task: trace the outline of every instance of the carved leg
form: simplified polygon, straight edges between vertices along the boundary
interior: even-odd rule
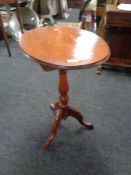
[[[57,130],[57,129],[62,118],[63,112],[61,109],[60,112],[59,110],[54,119],[54,121],[52,127],[51,133],[44,145],[45,148],[48,148],[49,144],[50,145],[54,138],[56,134]]]
[[[59,110],[56,115],[54,120],[51,133],[44,146],[46,147],[44,148],[48,148],[48,147],[54,138],[56,134],[58,126],[59,126],[60,121],[63,117],[64,115],[65,117],[64,111],[64,107],[67,105],[68,101],[68,94],[67,96],[68,88],[68,84],[67,80],[66,71],[60,70],[59,73],[59,79],[58,88],[60,93],[59,102],[56,103],[51,105],[50,107],[53,111],[55,110]]]
[[[81,124],[86,127],[90,129],[94,128],[93,127],[92,123],[88,122],[85,123],[83,120],[83,117],[81,113],[75,109],[71,107],[69,107],[68,110],[68,115],[73,117],[77,119],[79,122]]]
[[[57,110],[60,110],[61,109],[60,104],[61,103],[57,102],[55,103],[50,105],[50,109],[52,110],[54,116],[55,114],[56,116]]]
[[[62,107],[60,107],[60,103],[58,102],[55,103],[50,105],[51,110],[58,110]]]
[[[103,65],[98,65],[96,68],[96,72],[99,76],[101,74],[102,66]]]

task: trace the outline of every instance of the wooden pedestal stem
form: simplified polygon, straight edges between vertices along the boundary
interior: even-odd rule
[[[67,106],[68,102],[68,93],[67,95],[68,91],[68,88],[69,90],[68,85],[67,75],[66,71],[61,71],[60,69],[59,74],[59,83],[58,87],[60,95],[59,100],[60,106],[63,107]]]

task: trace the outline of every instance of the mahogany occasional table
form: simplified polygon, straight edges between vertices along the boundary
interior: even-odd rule
[[[90,122],[84,123],[82,114],[79,111],[72,107],[67,104],[69,99],[68,94],[68,88],[67,71],[72,70],[90,68],[102,63],[108,59],[110,55],[110,51],[108,46],[104,40],[95,34],[91,32],[76,28],[70,27],[66,27],[47,27],[37,28],[30,31],[24,33],[20,39],[19,43],[21,48],[27,56],[35,61],[46,71],[59,70],[59,80],[58,89],[60,94],[59,101],[51,105],[51,109],[57,111],[56,116],[55,114],[54,121],[52,127],[51,133],[44,145],[47,149],[55,136],[61,119],[71,116],[77,119],[79,123],[88,128],[92,130],[93,126]]]

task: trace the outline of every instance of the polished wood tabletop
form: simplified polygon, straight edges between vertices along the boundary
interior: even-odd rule
[[[21,48],[25,53],[26,54],[33,59],[43,65],[54,69],[71,69],[86,68],[97,65],[99,63],[101,63],[107,60],[110,54],[109,48],[105,41],[94,33],[80,29],[71,27],[41,27],[43,28],[38,28],[24,33],[21,38],[19,43]]]

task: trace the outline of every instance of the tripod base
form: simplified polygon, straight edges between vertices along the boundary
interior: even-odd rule
[[[59,103],[54,103],[56,104],[51,104],[51,109],[54,110],[60,110],[56,113],[52,127],[52,129],[50,135],[46,141],[44,145],[45,148],[48,148],[49,144],[50,145],[54,138],[56,134],[58,127],[60,123],[61,119],[65,119],[70,116],[73,117],[78,120],[79,123],[89,129],[93,129],[93,127],[92,123],[86,122],[83,121],[83,117],[81,113],[75,109],[69,106],[64,107],[60,107]]]

